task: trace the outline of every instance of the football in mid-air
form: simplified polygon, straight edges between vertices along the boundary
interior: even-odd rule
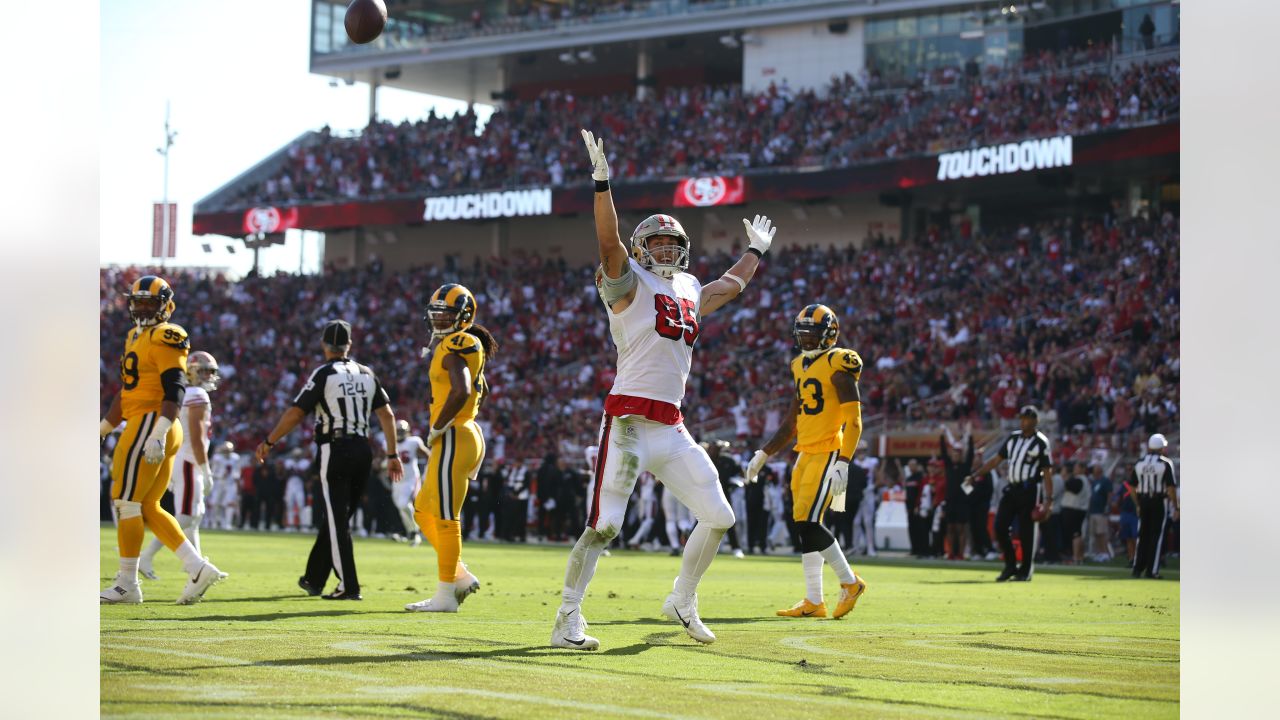
[[[384,29],[387,18],[387,10],[383,0],[352,0],[346,11],[344,22],[346,31],[349,37],[354,43],[361,44],[369,43],[378,37]]]

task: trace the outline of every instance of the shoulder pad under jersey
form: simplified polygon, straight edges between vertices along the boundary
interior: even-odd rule
[[[189,349],[190,345],[188,333],[180,326],[170,323],[163,323],[151,329],[150,336],[153,341],[159,342],[174,348],[185,350]]]
[[[463,355],[469,355],[477,352],[482,348],[479,339],[468,333],[459,331],[447,336],[442,342],[444,349],[448,352]]]
[[[852,373],[857,374],[861,371],[863,366],[862,359],[855,351],[841,348],[833,351],[829,356],[831,364],[835,369]]]

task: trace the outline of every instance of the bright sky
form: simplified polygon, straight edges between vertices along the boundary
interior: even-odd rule
[[[103,264],[151,263],[152,203],[161,201],[164,186],[163,159],[156,150],[163,145],[166,99],[171,105],[170,126],[179,133],[170,152],[169,199],[179,205],[177,257],[169,264],[226,266],[239,276],[250,268],[253,254],[240,243],[218,236],[191,236],[193,204],[305,132],[328,124],[335,130],[360,129],[367,123],[368,85],[330,87],[328,78],[309,73],[310,0],[114,0],[101,4],[100,259]],[[434,104],[438,112],[451,114],[466,107],[462,102],[385,88],[379,90],[379,117],[393,121],[423,117]],[[263,269],[298,271],[302,249],[308,272],[318,267],[317,234],[289,231],[286,244],[262,250]],[[200,245],[210,242],[214,251],[206,255]]]

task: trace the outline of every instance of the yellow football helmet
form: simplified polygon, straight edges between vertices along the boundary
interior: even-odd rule
[[[464,286],[454,283],[448,283],[437,289],[432,295],[427,305],[425,318],[431,325],[433,339],[469,329],[474,323],[477,310],[477,304],[473,294]]]
[[[174,301],[174,292],[168,283],[160,276],[146,275],[135,280],[127,293],[129,314],[138,326],[152,326],[167,322],[176,308]]]
[[[805,307],[798,315],[793,324],[793,337],[801,353],[806,357],[814,357],[834,347],[839,331],[839,322],[834,312],[823,304],[812,304]]]

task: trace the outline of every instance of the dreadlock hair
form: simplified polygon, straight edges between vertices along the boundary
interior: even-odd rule
[[[493,358],[498,348],[498,344],[492,333],[483,326],[474,322],[466,331],[480,340],[484,353],[487,362]]]

